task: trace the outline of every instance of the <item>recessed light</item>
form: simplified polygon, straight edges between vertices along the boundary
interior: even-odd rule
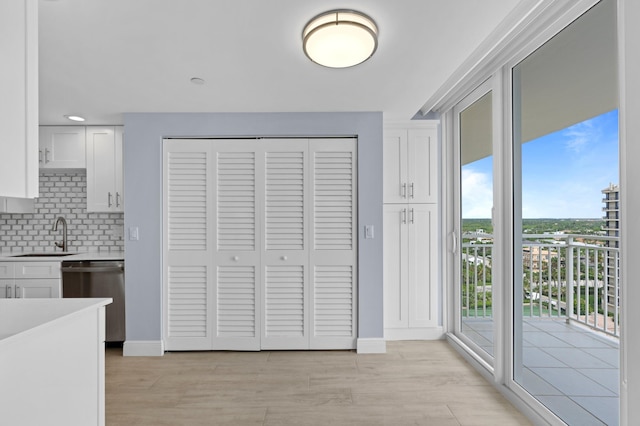
[[[197,85],[203,85],[205,84],[205,80],[201,78],[195,77],[194,77],[190,79],[190,82]]]
[[[77,115],[64,115],[64,117],[72,121],[80,122],[84,122],[85,120],[85,118]]]

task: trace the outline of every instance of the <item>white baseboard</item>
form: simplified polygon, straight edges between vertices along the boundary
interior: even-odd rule
[[[164,346],[163,341],[134,341],[126,340],[123,345],[123,356],[164,356]]]
[[[357,354],[382,354],[386,353],[386,343],[385,339],[381,338],[357,338]]]
[[[389,328],[385,329],[385,340],[389,341],[400,340],[440,340],[445,338],[443,327],[426,327],[424,328],[399,328],[395,329]]]

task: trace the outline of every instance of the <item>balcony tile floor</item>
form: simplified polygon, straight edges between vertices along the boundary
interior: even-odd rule
[[[523,324],[523,361],[524,367],[520,383],[529,392],[569,425],[619,425],[619,345],[618,341],[583,327],[566,323],[565,319],[544,319],[526,318]],[[491,354],[493,350],[492,341],[492,319],[464,319],[463,332],[486,351]]]

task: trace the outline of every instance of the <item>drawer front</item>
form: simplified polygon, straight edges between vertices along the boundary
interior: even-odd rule
[[[15,262],[15,280],[33,278],[61,278],[61,262]]]
[[[14,277],[14,262],[0,262],[0,279],[13,279]]]

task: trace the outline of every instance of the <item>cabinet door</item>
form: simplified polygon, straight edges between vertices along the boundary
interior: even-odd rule
[[[35,203],[34,199],[24,198],[4,197],[0,197],[0,213],[35,213]]]
[[[437,138],[436,127],[432,128],[425,128],[409,129],[408,134],[406,155],[407,167],[407,188],[406,192],[409,203],[437,203]]]
[[[437,243],[437,207],[433,204],[411,204],[408,208],[408,301],[408,327],[437,327],[437,255],[436,251]]]
[[[121,132],[116,138],[116,127],[87,127],[87,212],[123,212],[123,204],[122,189],[117,187],[122,185],[122,143]]]
[[[86,168],[85,141],[85,126],[42,126],[40,129],[39,154],[39,160],[40,168],[47,169],[74,168]]]
[[[38,25],[38,0],[1,0],[0,5],[0,55],[2,67],[0,74],[0,127],[2,131],[2,154],[0,158],[0,194],[4,196],[21,197],[38,197]]]
[[[15,296],[15,291],[14,280],[12,279],[0,279],[0,299],[4,299],[7,298],[7,299],[16,297]]]
[[[384,244],[383,248],[384,270],[383,276],[384,290],[384,322],[385,328],[406,328],[408,324],[407,312],[408,306],[408,287],[407,276],[409,257],[407,251],[408,247],[407,240],[408,232],[407,219],[408,212],[406,204],[386,204],[383,211],[383,236]]]
[[[384,203],[407,203],[407,197],[407,133],[406,129],[389,128],[384,130],[383,149],[383,195]]]
[[[39,279],[46,278],[61,279],[61,263],[54,261],[52,262],[14,262],[15,273],[14,277],[18,280],[23,279]]]
[[[61,297],[61,281],[58,279],[37,279],[33,280],[15,280],[15,298],[57,298]]]

